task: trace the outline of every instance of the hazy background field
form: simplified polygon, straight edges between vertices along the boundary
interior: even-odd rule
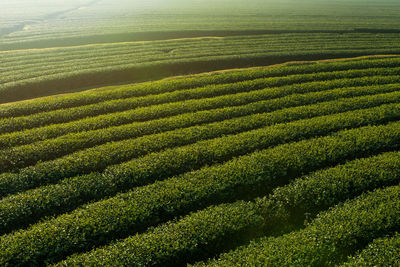
[[[38,47],[47,47],[55,45],[83,44],[97,42],[107,42],[158,39],[168,38],[165,31],[174,32],[173,37],[181,37],[193,35],[225,35],[230,33],[225,31],[244,31],[239,34],[244,35],[246,31],[342,31],[353,31],[361,28],[394,30],[398,31],[400,23],[398,16],[400,9],[400,2],[393,0],[384,0],[380,1],[370,0],[334,0],[330,1],[320,0],[244,0],[193,0],[189,1],[175,0],[150,0],[146,1],[130,0],[80,0],[63,1],[59,0],[23,1],[19,0],[11,1],[2,0],[0,12],[0,49],[8,49]],[[151,33],[163,31],[159,36]],[[142,33],[136,37],[134,33]],[[107,35],[100,37],[95,35]]]

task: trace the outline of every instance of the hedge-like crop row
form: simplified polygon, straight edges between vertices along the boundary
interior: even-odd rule
[[[70,213],[33,225],[26,230],[22,230],[0,237],[0,264],[7,265],[52,262],[60,259],[74,252],[86,251],[96,245],[100,245],[121,237],[125,237],[177,215],[215,203],[219,199],[240,194],[240,189],[247,188],[246,196],[252,191],[263,190],[263,194],[277,185],[284,183],[288,180],[306,173],[350,159],[361,157],[387,150],[399,148],[400,140],[400,121],[381,126],[369,126],[357,129],[343,131],[332,135],[279,146],[236,159],[223,165],[210,167],[175,178],[168,189],[163,181],[146,187],[134,189],[130,192],[105,200],[84,206]],[[203,191],[210,180],[221,181],[221,188],[210,187],[208,191]],[[185,191],[191,180],[197,189]],[[196,197],[202,192],[207,192],[210,198]],[[173,193],[178,194],[174,201],[165,196]],[[154,195],[149,193],[148,188],[152,191],[157,187],[159,191]],[[188,196],[192,201],[183,200]],[[237,185],[241,183],[245,185],[241,188]],[[389,196],[389,191],[384,193]],[[360,213],[355,211],[350,214]],[[234,185],[229,181],[235,181]]]
[[[375,240],[371,243],[363,250],[355,256],[350,258],[349,261],[342,265],[348,267],[352,266],[357,267],[390,266],[398,266],[400,263],[400,234],[396,234],[392,237],[380,238]]]
[[[213,56],[223,56],[247,54],[251,51],[255,53],[266,53],[281,54],[297,52],[313,52],[321,50],[321,44],[315,43],[308,41],[306,49],[304,46],[302,51],[293,44],[289,44],[294,51],[288,51],[288,43],[275,45],[269,45],[266,49],[264,41],[249,44],[248,42],[242,42],[245,47],[239,45],[238,43],[234,44],[221,43],[217,46],[211,46],[207,45],[207,48],[196,46],[198,47],[179,46],[173,49],[180,51],[168,57],[161,51],[164,49],[151,49],[144,51],[127,51],[128,53],[121,52],[112,54],[112,51],[108,51],[104,54],[99,53],[93,54],[85,53],[86,58],[73,58],[71,61],[67,55],[46,58],[46,60],[41,62],[26,60],[27,56],[19,60],[16,58],[10,62],[4,62],[6,69],[0,70],[3,75],[0,79],[0,84],[6,84],[15,81],[25,80],[52,75],[62,74],[62,70],[69,72],[94,70],[105,67],[112,67],[125,66],[131,64],[139,64],[147,62],[152,62],[174,60],[181,60]],[[365,49],[374,50],[364,44],[353,40],[350,44],[337,46],[337,44],[334,45],[337,50],[358,50]],[[398,43],[395,39],[389,40],[385,39],[387,43],[378,40],[374,45],[376,49],[389,49],[398,48]],[[330,48],[324,46],[324,51],[332,51],[332,43]],[[26,70],[20,67],[25,64]],[[8,60],[4,56],[3,54],[3,60]],[[48,68],[50,64],[53,68]],[[9,65],[13,63],[18,65],[13,65]]]
[[[348,44],[339,44],[325,43],[325,48],[321,51],[321,40],[312,41],[308,40],[302,44],[302,48],[293,42],[286,42],[283,44],[270,44],[266,47],[265,40],[254,41],[250,44],[250,40],[243,40],[242,45],[238,42],[234,43],[220,43],[214,46],[209,44],[205,47],[201,47],[198,43],[187,46],[181,44],[176,46],[164,46],[164,48],[149,47],[145,50],[140,51],[130,50],[120,50],[116,52],[110,51],[105,51],[97,53],[84,53],[85,58],[65,54],[60,56],[51,56],[41,61],[30,58],[26,55],[20,58],[15,57],[11,59],[2,55],[3,60],[8,60],[4,63],[4,67],[0,70],[4,75],[0,80],[0,84],[6,84],[13,81],[24,80],[44,76],[61,74],[62,68],[68,71],[85,71],[98,69],[104,67],[118,67],[125,66],[129,64],[139,64],[147,62],[154,62],[174,60],[184,60],[190,58],[194,59],[203,57],[239,55],[248,54],[252,51],[255,53],[267,53],[283,55],[287,53],[313,52],[317,52],[339,50],[343,51],[347,49],[352,51],[367,50],[393,50],[399,48],[397,38],[390,38],[383,40],[379,39],[375,40],[374,47],[369,46],[363,41],[347,39]],[[175,49],[175,53],[171,54],[167,57],[163,49]],[[26,63],[26,70],[20,66]],[[47,68],[49,65],[53,66],[53,68]],[[307,47],[303,47],[306,43]],[[288,51],[291,47],[292,51]],[[16,79],[13,79],[13,74]]]
[[[139,61],[125,60],[120,58],[110,64],[105,64],[99,67],[91,67],[83,69],[76,65],[73,65],[68,68],[64,67],[62,72],[47,75],[43,75],[39,72],[37,77],[15,81],[0,85],[0,101],[4,102],[13,101],[52,94],[66,92],[78,88],[82,88],[127,82],[141,81],[159,79],[169,76],[203,72],[231,68],[247,66],[256,66],[265,65],[265,61],[271,64],[281,63],[293,60],[316,60],[321,59],[350,57],[381,54],[392,55],[400,53],[400,48],[357,49],[357,48],[330,49],[322,50],[318,48],[307,50],[303,48],[296,48],[295,50],[279,51],[270,51],[264,47],[258,50],[246,50],[239,53],[232,52],[228,53],[224,51],[199,54],[195,55],[179,56],[174,55],[173,58],[161,58],[158,60],[151,59],[147,61]]]
[[[391,83],[398,82],[398,75],[400,72],[400,68],[388,69],[384,68],[376,69],[356,70],[322,73],[300,75],[296,75],[285,77],[258,79],[250,81],[245,81],[232,84],[214,85],[206,87],[162,94],[160,95],[152,95],[140,98],[136,97],[118,100],[112,100],[90,105],[39,113],[28,116],[2,119],[0,125],[0,133],[5,133],[43,126],[51,124],[66,122],[75,120],[86,117],[127,110],[136,108],[162,104],[181,101],[191,99],[199,99],[207,97],[214,97],[226,94],[232,94],[242,92],[248,92],[263,89],[267,87],[273,87],[312,81],[361,77],[371,75],[376,75],[371,77],[361,78],[364,82],[367,79],[377,80],[381,74],[387,79],[391,79]],[[356,86],[362,84],[353,84]],[[370,85],[375,84],[373,81]]]
[[[380,79],[374,83],[383,83],[384,85],[353,87],[342,89],[340,88],[347,86],[351,86],[355,83],[367,84],[372,81],[337,80],[335,81],[308,83],[300,85],[293,85],[287,88],[280,88],[275,94],[272,88],[249,93],[237,94],[200,100],[192,100],[183,106],[180,103],[157,106],[98,116],[62,124],[54,124],[43,127],[0,135],[0,148],[5,148],[48,139],[77,132],[94,130],[108,127],[134,123],[138,119],[151,116],[149,114],[155,113],[154,109],[161,109],[165,112],[169,112],[173,116],[174,113],[183,114],[176,117],[169,117],[152,121],[136,122],[136,126],[141,127],[141,133],[148,134],[158,132],[146,132],[146,128],[156,125],[155,129],[159,126],[159,131],[174,129],[174,121],[189,117],[193,120],[193,124],[198,123],[203,123],[221,120],[221,118],[229,119],[232,116],[240,116],[273,111],[277,109],[299,105],[304,105],[316,103],[318,101],[325,101],[342,97],[358,96],[379,93],[391,92],[399,90],[399,84],[387,84],[391,79],[378,78]],[[163,128],[161,125],[169,124],[171,127]],[[206,119],[198,120],[200,116],[204,116]],[[184,112],[197,112],[192,115]],[[314,99],[308,98],[314,96]]]
[[[220,149],[216,149],[219,140],[213,140],[205,142],[206,146],[210,145],[215,151],[204,152],[204,144],[190,146],[176,149],[162,153],[152,155],[118,166],[111,166],[102,174],[93,174],[65,180],[58,184],[40,188],[4,198],[0,203],[0,228],[4,230],[0,233],[28,225],[42,217],[69,211],[86,202],[100,199],[111,196],[138,185],[143,185],[162,178],[190,170],[190,167],[197,168],[210,162],[216,162],[227,159],[233,155],[239,155],[252,150],[258,146],[267,145],[280,135],[287,136],[289,132],[296,131],[300,134],[290,134],[289,141],[314,135],[319,126],[327,131],[354,126],[354,121],[359,121],[359,126],[374,122],[369,118],[377,118],[381,116],[393,117],[391,110],[399,109],[400,105],[396,104],[368,110],[362,110],[335,115],[287,124],[270,127],[267,132],[277,132],[269,135],[265,135],[266,130],[259,130],[251,134],[242,134],[243,141],[239,142],[232,141],[236,136],[225,138],[227,144]],[[257,125],[257,118],[262,124],[272,123],[274,118],[300,119],[296,116],[304,117],[318,115],[322,113],[338,112],[357,107],[356,101],[344,101],[340,103],[326,103],[314,106],[298,108],[289,112],[279,112],[274,116],[259,115],[252,119],[244,119],[250,126]],[[152,162],[153,166],[141,171],[138,166],[147,162]],[[371,99],[365,99],[360,102],[368,107]],[[172,157],[173,153],[180,155],[174,160],[167,160],[168,156]],[[177,166],[177,171],[172,168],[176,162],[186,166]],[[271,139],[271,141],[258,141],[264,133],[266,140]],[[246,141],[255,143],[246,150]],[[234,124],[226,124],[228,126],[242,125],[242,122],[238,121]],[[230,148],[230,144],[237,144],[238,148]],[[188,153],[185,149],[194,155],[186,157]],[[304,135],[304,128],[308,129],[308,133]],[[342,125],[338,128],[337,124]],[[352,117],[356,119],[348,119]]]
[[[56,47],[51,50],[28,50],[8,51],[7,55],[2,54],[5,67],[14,67],[11,69],[21,69],[21,66],[13,66],[12,62],[20,62],[28,65],[32,63],[42,63],[41,65],[50,62],[56,62],[61,58],[66,60],[75,59],[82,59],[82,55],[89,55],[99,59],[105,56],[110,55],[132,54],[137,52],[149,54],[167,49],[171,47],[189,48],[193,48],[197,50],[204,50],[204,46],[198,44],[207,43],[207,47],[216,48],[233,47],[245,44],[249,47],[254,47],[254,45],[263,45],[268,39],[268,44],[275,48],[281,48],[290,45],[296,44],[300,46],[299,42],[307,42],[315,47],[317,45],[321,46],[321,42],[325,41],[330,43],[336,40],[337,37],[333,33],[329,34],[306,33],[298,34],[277,34],[245,35],[243,31],[239,36],[229,37],[216,39],[202,38],[194,40],[190,39],[167,40],[169,41],[161,40],[149,42],[122,42],[99,44],[95,44],[88,46]],[[360,45],[364,45],[372,40],[380,44],[391,44],[397,41],[398,34],[381,34],[377,35],[369,33],[353,33],[345,33],[346,41]],[[203,33],[198,37],[205,37]],[[225,41],[229,38],[229,42]],[[251,43],[247,42],[251,39]],[[8,71],[8,68],[3,69]]]
[[[57,265],[62,266],[98,266],[111,265],[116,262],[124,266],[182,266],[189,262],[193,262],[211,257],[227,249],[240,245],[253,238],[263,235],[277,234],[293,228],[303,223],[306,212],[309,220],[318,213],[341,202],[355,197],[366,191],[398,184],[400,180],[400,172],[396,171],[400,168],[400,152],[390,152],[377,156],[350,162],[343,165],[320,171],[296,180],[286,186],[276,188],[271,196],[256,200],[255,203],[241,201],[231,204],[224,204],[191,214],[176,222],[170,222],[150,230],[142,234],[138,234],[103,248],[97,249],[85,254],[75,255]],[[386,247],[377,249],[375,245],[370,247],[370,255],[377,258],[373,261],[367,260],[376,264],[384,263],[383,259],[392,256],[392,260],[399,257],[400,247],[398,239],[380,244],[390,245],[390,249]],[[386,267],[394,265],[387,262]],[[361,263],[360,256],[357,263]]]
[[[48,62],[56,62],[61,58],[68,60],[73,59],[82,59],[82,55],[89,55],[99,59],[107,55],[116,55],[133,54],[139,52],[149,54],[167,49],[172,46],[182,48],[193,48],[197,50],[204,50],[204,46],[198,44],[207,43],[207,47],[216,48],[231,47],[246,44],[250,47],[255,45],[265,44],[266,38],[271,47],[277,48],[281,48],[288,45],[296,44],[300,41],[303,42],[308,41],[314,46],[320,44],[324,40],[328,42],[334,41],[336,37],[333,33],[329,34],[303,34],[292,34],[287,33],[281,35],[275,34],[245,35],[243,31],[238,37],[238,35],[217,39],[204,37],[204,31],[199,37],[203,37],[195,40],[182,38],[177,39],[169,37],[165,40],[160,40],[148,42],[120,42],[99,44],[95,44],[88,46],[57,47],[50,50],[20,50],[8,51],[6,55],[3,54],[3,59],[6,67],[12,66],[13,70],[22,68],[19,66],[13,66],[12,62],[19,62],[27,64],[36,63],[43,65]],[[347,32],[345,40],[353,43],[366,45],[365,44],[372,39],[380,44],[391,43],[396,41],[397,34],[381,34],[377,35],[368,33],[351,33]],[[247,43],[249,39],[252,43]],[[225,41],[229,38],[229,42]],[[93,47],[97,48],[94,51]]]
[[[374,108],[308,119],[280,125],[280,124],[234,135],[193,143],[199,140],[221,135],[232,130],[236,131],[247,125],[242,122],[238,123],[217,123],[209,125],[192,127],[154,135],[107,144],[85,150],[51,161],[39,163],[35,166],[25,168],[16,173],[4,173],[0,175],[0,195],[3,196],[47,184],[57,182],[61,179],[104,169],[109,165],[116,164],[145,155],[145,156],[123,164],[107,168],[106,172],[116,180],[131,181],[127,184],[144,184],[206,165],[228,160],[233,157],[249,153],[255,150],[287,142],[309,138],[316,135],[324,135],[341,129],[359,127],[364,125],[384,123],[389,121],[398,120],[400,116],[399,104],[390,104]],[[171,147],[173,148],[162,152],[150,153]],[[262,121],[263,115],[259,115]]]
[[[114,99],[119,99],[144,96],[171,92],[177,90],[194,88],[214,84],[232,83],[262,78],[283,76],[297,74],[306,74],[318,72],[339,71],[354,69],[379,68],[390,67],[398,67],[400,63],[400,58],[385,58],[375,59],[371,58],[351,61],[304,65],[285,66],[276,68],[265,68],[259,69],[218,73],[211,75],[205,75],[197,77],[188,77],[177,79],[163,80],[146,84],[127,86],[122,86],[119,88],[102,91],[90,91],[57,98],[49,98],[41,100],[18,103],[10,105],[0,106],[0,118],[20,116],[59,109],[79,106],[93,104]]]
[[[110,50],[96,53],[82,53],[81,55],[91,58],[82,58],[77,55],[66,54],[60,55],[52,54],[44,60],[38,60],[26,54],[21,57],[2,57],[5,62],[0,68],[0,71],[4,76],[0,78],[0,84],[4,84],[12,81],[28,79],[48,75],[59,74],[63,68],[69,71],[74,70],[79,70],[83,71],[108,66],[121,66],[134,63],[139,63],[155,61],[163,61],[168,60],[161,52],[165,49],[171,48],[172,44],[161,47],[147,47],[147,49],[135,49],[131,48],[114,51]],[[174,47],[175,51],[182,49],[187,51],[179,51],[179,56],[175,52],[173,58],[168,58],[175,60],[197,57],[231,55],[248,54],[249,50],[255,53],[270,52],[277,53],[277,50],[287,50],[289,45],[296,49],[299,53],[299,46],[295,47],[294,42],[276,43],[268,43],[268,50],[265,46],[265,40],[258,40],[249,45],[248,41],[242,40],[242,44],[246,45],[247,50],[240,46],[239,42],[223,43],[212,45],[208,44],[206,49],[197,45],[178,45]],[[379,39],[375,40],[375,48],[383,49],[398,48],[398,40],[392,38],[390,39]],[[361,40],[353,39],[350,44],[343,45],[337,48],[340,50],[372,49]],[[321,48],[321,40],[307,40],[307,47],[303,51],[315,51]],[[326,47],[325,51],[332,50],[332,43],[330,48]],[[51,64],[55,68],[47,68]],[[115,59],[120,58],[119,62]],[[26,66],[25,70],[22,65]],[[78,66],[84,64],[86,66]],[[350,42],[350,39],[345,40]]]
[[[208,50],[208,46],[214,49],[221,49],[225,46],[230,47],[244,46],[244,48],[258,46],[268,43],[274,48],[301,47],[305,48],[318,46],[321,48],[321,43],[339,48],[356,42],[356,47],[363,46],[374,48],[370,44],[375,42],[381,45],[396,43],[398,33],[388,32],[395,26],[385,24],[382,30],[374,24],[375,29],[359,29],[349,30],[355,25],[338,30],[336,24],[328,29],[319,29],[308,30],[300,29],[293,31],[293,26],[283,25],[269,31],[263,32],[265,28],[264,23],[260,32],[248,32],[248,24],[239,31],[215,31],[215,25],[210,29],[203,31],[195,26],[198,31],[188,37],[188,32],[182,29],[172,29],[166,34],[159,31],[153,32],[152,41],[148,40],[149,32],[136,31],[134,35],[143,34],[140,38],[134,40],[110,43],[109,40],[90,45],[70,46],[59,47],[60,43],[56,41],[56,46],[51,49],[28,50],[35,47],[26,46],[26,40],[13,36],[4,43],[13,45],[4,57],[4,61],[9,64],[14,61],[46,64],[48,57],[50,62],[55,62],[59,59],[82,59],[83,54],[97,59],[97,49],[102,57],[109,54],[130,53],[144,52],[159,52],[172,47],[187,48],[186,53],[199,50]],[[35,32],[35,38],[38,42],[37,36],[46,45],[42,48],[52,47],[47,38],[62,37],[59,32],[54,32],[43,39],[43,31]],[[334,42],[339,36],[342,42],[338,44]],[[165,24],[158,30],[165,31]],[[370,27],[372,23],[368,22],[364,27]],[[219,36],[220,38],[210,38],[206,36]],[[131,32],[132,28],[126,31]],[[302,43],[307,43],[306,47]]]
[[[49,66],[40,66],[36,64],[30,68],[28,64],[25,69],[14,71],[1,71],[4,76],[0,79],[0,84],[2,91],[10,85],[20,82],[28,82],[37,79],[41,79],[53,76],[65,77],[68,75],[89,72],[96,72],[102,68],[106,68],[110,70],[115,69],[152,63],[156,65],[161,62],[180,61],[188,61],[215,56],[216,57],[225,57],[244,56],[249,55],[251,51],[255,54],[260,54],[269,55],[267,54],[281,55],[307,53],[311,54],[320,52],[318,47],[309,47],[309,49],[302,51],[297,50],[295,51],[290,51],[280,52],[268,50],[263,47],[256,49],[244,51],[241,49],[234,50],[227,52],[228,46],[227,46],[222,49],[211,51],[212,49],[198,53],[197,55],[189,54],[181,54],[168,59],[160,57],[158,61],[156,57],[143,60],[131,54],[126,58],[120,58],[120,62],[116,60],[115,56],[111,56],[114,62],[108,65],[101,61],[89,63],[87,59],[79,60],[75,60],[64,65],[57,64],[57,69],[45,68]],[[356,44],[352,44],[352,46],[342,47],[341,51],[348,49],[355,52],[367,47],[356,47]],[[397,43],[397,48],[393,49],[389,47],[381,47],[381,51],[390,50],[394,50],[399,48]],[[86,67],[78,66],[81,62],[86,65]],[[332,50],[327,49],[325,51],[333,53]],[[379,49],[369,49],[369,51],[376,51]],[[99,59],[107,59],[107,56],[104,56]],[[21,61],[17,64],[23,64]],[[65,69],[65,73],[61,72]]]
[[[228,43],[221,40],[213,40],[214,44],[208,43],[206,47],[199,46],[199,42],[185,44],[179,41],[171,42],[172,41],[150,45],[131,43],[129,47],[120,47],[116,49],[109,48],[101,49],[97,46],[94,53],[87,51],[81,51],[58,53],[54,50],[44,58],[38,57],[38,53],[43,55],[43,51],[36,50],[36,56],[33,52],[24,54],[19,51],[13,56],[8,53],[5,57],[4,53],[2,58],[4,62],[0,70],[4,75],[0,81],[1,84],[11,80],[9,74],[26,74],[21,78],[37,77],[42,71],[45,75],[59,73],[61,68],[69,69],[73,68],[82,70],[90,68],[101,67],[108,63],[111,65],[119,65],[128,63],[148,61],[149,57],[154,61],[166,59],[161,52],[172,47],[176,50],[184,49],[184,51],[179,51],[178,55],[173,59],[180,59],[195,55],[199,56],[210,55],[210,53],[217,55],[226,54],[224,55],[239,54],[251,50],[255,52],[266,51],[273,52],[284,49],[287,50],[289,46],[298,50],[299,46],[296,42],[306,42],[307,47],[303,49],[307,51],[321,49],[321,42],[333,41],[333,38],[313,39],[300,38],[291,41],[285,40],[280,42],[276,39],[272,42],[268,41],[268,50],[265,46],[266,38],[254,38],[250,37],[251,41],[244,37],[240,40],[238,39],[234,40],[230,39]],[[365,42],[373,40],[370,38],[364,39],[347,37],[346,40],[347,44],[339,44],[325,43],[332,49],[332,45],[338,49],[371,49],[372,47]],[[392,48],[398,46],[398,40],[393,36],[390,38],[375,38],[374,43],[375,48]],[[55,65],[54,69],[45,69],[49,64]],[[84,66],[75,66],[74,63],[88,63]],[[122,60],[119,63],[114,60],[118,57]],[[26,65],[26,70],[21,66]],[[325,47],[327,51],[329,47]]]
[[[182,128],[182,127],[195,125],[199,121],[209,120],[215,117],[224,122],[212,124],[225,130],[212,137],[217,137],[223,134],[231,134],[246,131],[276,123],[305,118],[309,118],[313,116],[324,115],[362,108],[372,107],[387,103],[394,103],[400,101],[400,92],[396,91],[391,93],[368,96],[354,99],[341,100],[336,102],[307,107],[293,108],[281,111],[276,111],[271,114],[259,114],[224,120],[237,114],[238,109],[233,109],[232,113],[207,112],[212,115],[205,118],[203,114],[186,114],[180,117],[175,117],[138,124],[132,124],[92,131],[68,135],[53,139],[5,150],[0,150],[0,168],[3,172],[29,166],[41,161],[54,159],[76,151],[110,142],[139,137],[148,134],[153,134],[160,132]],[[285,106],[310,104],[319,100],[333,99],[339,96],[349,94],[354,95],[354,88],[349,89],[340,89],[301,95],[294,95],[270,101],[258,106],[266,111],[281,108]],[[241,107],[241,110],[245,113],[252,113],[257,112],[254,105]],[[373,88],[367,88],[357,91],[357,94],[365,93],[365,91],[373,92]],[[232,125],[230,127],[221,127],[226,124]]]
[[[300,46],[294,42],[281,44],[273,46],[266,46],[264,42],[271,38],[267,38],[263,40],[244,40],[240,43],[232,43],[230,39],[228,44],[219,42],[216,46],[207,45],[206,48],[202,47],[198,43],[190,44],[195,47],[179,44],[169,48],[176,49],[175,53],[166,55],[163,49],[156,49],[149,51],[136,53],[134,48],[124,55],[114,55],[86,53],[87,58],[75,58],[71,61],[68,61],[68,56],[64,55],[59,57],[56,61],[50,59],[30,65],[27,60],[27,70],[9,71],[5,71],[2,81],[11,83],[13,81],[29,80],[39,80],[51,75],[57,76],[61,79],[67,76],[68,72],[78,72],[98,71],[104,68],[122,68],[132,64],[137,65],[145,63],[193,60],[206,57],[223,57],[239,55],[251,54],[249,53],[281,55],[294,54],[333,53],[337,51],[352,51],[361,54],[365,51],[372,51],[376,52],[383,51],[392,51],[399,48],[395,38],[389,38],[383,43],[381,37],[369,39],[370,41],[374,40],[374,45],[364,44],[355,40],[345,39],[346,43],[336,43],[324,40],[318,40],[325,43],[321,51],[321,45],[309,40],[305,42]],[[15,57],[14,62],[23,65],[24,60],[19,61]],[[3,56],[3,60],[7,60],[7,56]],[[10,86],[4,86],[3,91]],[[16,76],[15,80],[11,78]],[[218,41],[212,40],[213,43]],[[151,46],[146,48],[151,49]]]
[[[305,229],[275,238],[263,238],[250,244],[249,246],[240,248],[232,252],[222,255],[218,260],[212,261],[207,264],[200,264],[196,266],[241,266],[245,265],[256,266],[334,266],[343,262],[348,255],[365,246],[374,239],[400,229],[400,186],[397,185],[372,192],[338,206],[320,215]]]

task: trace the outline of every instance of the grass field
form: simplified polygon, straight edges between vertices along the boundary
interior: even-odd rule
[[[0,105],[0,266],[56,264],[62,266],[122,265],[149,266],[180,266],[188,264],[199,266],[272,265],[358,266],[383,260],[393,265],[399,262],[398,232],[400,228],[400,153],[400,57],[396,56],[374,57],[290,64],[280,66],[253,68],[178,77],[151,82],[113,87],[107,90],[95,90]],[[377,249],[385,252],[374,254]]]

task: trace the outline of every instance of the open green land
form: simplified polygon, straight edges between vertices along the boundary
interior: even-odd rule
[[[226,71],[115,87],[107,90],[95,90],[0,105],[0,266],[7,266],[55,264],[59,266],[179,266],[190,264],[197,266],[288,266],[292,265],[309,266],[356,266],[383,261],[395,266],[399,262],[400,196],[400,56],[361,58]]]

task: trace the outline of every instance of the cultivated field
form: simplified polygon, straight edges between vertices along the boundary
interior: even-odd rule
[[[130,266],[181,266],[189,263],[198,266],[271,265],[359,266],[363,263],[386,262],[388,267],[399,262],[400,198],[400,56],[387,56],[298,64],[220,72],[96,90],[0,105],[0,266],[55,264],[59,266],[125,265]]]
[[[309,60],[350,57],[381,54],[400,54],[400,2],[396,0],[373,1],[369,0],[334,0],[330,1],[312,0],[302,0],[301,6],[297,0],[194,0],[190,1],[176,0],[119,0],[117,5],[114,0],[75,0],[66,2],[59,0],[43,0],[39,1],[16,0],[3,3],[0,12],[0,103],[115,84],[159,79],[170,76],[241,67],[262,66],[296,60]]]
[[[194,0],[190,1],[180,0],[118,0],[118,2],[111,0],[43,0],[39,2],[30,0],[15,0],[13,1],[3,1],[0,18],[0,46],[2,50],[75,45],[99,42],[103,43],[128,41],[160,40],[173,38],[214,36],[243,35],[246,31],[254,34],[288,32],[349,32],[367,30],[378,32],[399,32],[400,22],[398,18],[400,3],[396,0],[333,0],[329,1],[313,0],[302,0],[300,5],[297,0]]]
[[[124,43],[77,46],[77,47],[0,52],[0,59],[2,63],[0,67],[0,103],[62,92],[96,85],[111,84],[134,80],[149,80],[177,74],[193,73],[244,66],[264,65],[294,60],[303,60],[344,57],[377,54],[400,54],[400,33],[384,34],[353,33],[345,34],[329,34],[325,33],[303,34],[289,34],[210,38]]]
[[[0,0],[0,266],[367,266],[400,266],[400,0],[69,0]]]

